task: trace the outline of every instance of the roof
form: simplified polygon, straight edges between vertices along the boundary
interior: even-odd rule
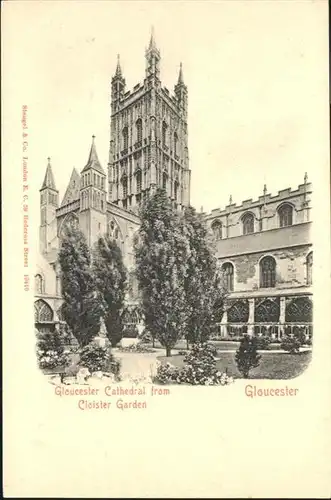
[[[44,179],[41,189],[49,188],[55,190],[56,192],[56,189],[54,177],[52,170],[52,168],[50,162],[50,158],[48,158],[48,162]]]
[[[69,183],[62,201],[61,206],[61,207],[68,204],[69,203],[78,200],[80,195],[80,176],[77,170],[74,168],[71,175]]]
[[[94,169],[101,173],[105,175],[105,173],[99,161],[98,156],[96,150],[95,141],[94,143],[95,136],[92,136],[92,143],[89,156],[88,161],[84,168],[83,167],[82,173],[90,169]]]

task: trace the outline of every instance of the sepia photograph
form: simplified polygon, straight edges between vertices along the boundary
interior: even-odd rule
[[[324,0],[127,1],[66,1],[5,2],[2,64],[7,74],[3,80],[5,141],[4,164],[12,164],[4,173],[4,229],[7,264],[5,268],[7,322],[5,337],[5,373],[11,373],[11,361],[15,359],[15,375],[8,380],[8,422],[23,435],[23,424],[13,406],[15,389],[33,399],[25,419],[34,427],[30,443],[16,439],[21,453],[7,443],[7,489],[9,496],[25,494],[36,496],[157,497],[278,497],[329,494],[324,434],[316,437],[311,430],[331,417],[326,396],[331,374],[326,361],[330,346],[329,295],[329,179],[327,6]],[[184,478],[178,477],[157,488],[158,471],[150,483],[148,475],[162,455],[174,474],[195,430],[198,443],[183,470]],[[33,454],[40,465],[49,459],[55,468],[61,455],[69,467],[61,481],[47,480],[51,470],[42,475],[25,462]],[[300,469],[305,477],[315,456],[322,460],[320,483],[317,462],[310,482],[291,480]],[[112,475],[95,484],[89,473],[102,457],[106,457],[98,473],[110,467]],[[294,448],[282,465],[280,483],[270,474],[284,455],[292,435]],[[251,458],[240,456],[237,472],[246,470],[235,488],[236,450],[256,449]],[[140,477],[135,486],[120,475],[127,460]],[[253,465],[247,466],[247,459],[261,463],[263,482],[253,480]],[[149,466],[141,464],[137,448],[146,446]],[[14,480],[13,457],[18,456],[22,479]],[[213,452],[213,465],[202,473],[201,464]],[[84,456],[79,428],[84,430],[87,461],[83,464]],[[244,422],[252,428],[249,437],[242,426]],[[109,424],[113,434],[102,439]],[[303,452],[306,439],[312,450]],[[166,426],[166,438],[157,433]],[[181,423],[174,431],[173,417]]]

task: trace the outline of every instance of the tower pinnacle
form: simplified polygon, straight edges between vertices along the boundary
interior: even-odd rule
[[[120,61],[120,56],[118,53],[117,58],[117,65],[115,75],[117,77],[122,77],[122,73]]]
[[[180,66],[178,80],[178,84],[181,85],[179,84],[184,84],[183,75],[182,62],[180,62]]]

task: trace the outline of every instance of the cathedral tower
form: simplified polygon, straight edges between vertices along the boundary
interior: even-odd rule
[[[144,82],[138,84],[130,91],[125,92],[125,81],[119,59],[111,84],[111,132],[108,170],[109,190],[109,200],[125,209],[136,211],[142,199],[147,197],[159,187],[165,189],[174,206],[180,208],[190,203],[190,176],[188,152],[187,117],[187,88],[184,83],[182,65],[180,65],[178,81],[172,95],[167,88],[161,86],[160,73],[160,65],[161,57],[152,32],[149,44],[145,53],[146,63],[146,70]]]
[[[44,254],[51,250],[52,246],[56,246],[57,229],[56,231],[56,210],[59,204],[59,193],[56,188],[50,160],[48,157],[48,162],[44,179],[40,192],[40,252]]]
[[[97,240],[98,236],[106,232],[106,211],[107,207],[106,194],[106,175],[99,161],[94,140],[95,136],[92,136],[92,143],[88,160],[86,165],[81,172],[80,193],[80,210],[79,219],[80,227],[85,235],[90,246]]]

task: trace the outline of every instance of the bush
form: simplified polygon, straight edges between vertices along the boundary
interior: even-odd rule
[[[236,352],[235,359],[238,369],[242,374],[244,378],[248,378],[250,369],[258,367],[261,359],[261,355],[257,354],[257,338],[245,335],[241,342],[239,347]]]
[[[266,350],[270,349],[270,346],[271,340],[268,336],[262,335],[263,336],[258,336],[256,337],[257,349],[260,350]]]
[[[125,347],[120,347],[117,349],[121,352],[141,353],[151,353],[156,352],[155,349],[148,347],[142,343],[138,342],[140,343],[130,345]]]
[[[300,347],[306,344],[307,344],[306,336],[303,331],[299,331],[291,335],[289,334],[285,335],[282,340],[281,347],[283,349],[287,351],[292,354],[296,354],[299,353]]]
[[[119,360],[116,360],[110,352],[109,348],[99,346],[93,342],[92,342],[80,350],[80,358],[79,365],[88,369],[92,373],[97,371],[101,371],[109,373],[113,373],[117,377],[119,377],[120,369],[120,364]]]
[[[63,331],[55,329],[54,331],[38,332],[37,335],[37,340],[36,351],[39,368],[45,370],[51,370],[58,368],[63,370],[71,363],[71,353],[65,349],[65,338]]]
[[[184,358],[185,365],[181,368],[174,367],[169,362],[165,365],[162,364],[158,366],[155,381],[162,384],[173,383],[196,385],[215,385],[219,384],[224,385],[230,383],[233,379],[226,374],[219,371],[216,366],[216,362],[214,356],[214,346],[207,344],[194,344],[190,351],[187,351]]]
[[[139,333],[137,328],[136,325],[126,325],[123,330],[123,337],[126,338],[137,338]]]

